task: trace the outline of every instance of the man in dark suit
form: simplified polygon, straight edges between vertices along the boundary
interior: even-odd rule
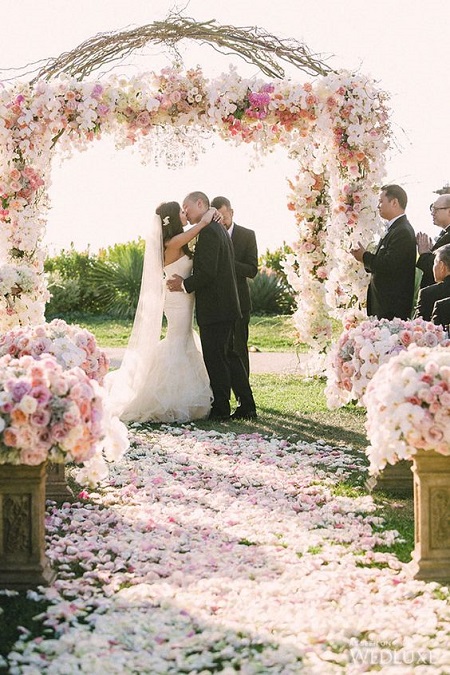
[[[235,321],[232,338],[232,348],[241,358],[247,373],[250,373],[248,348],[249,326],[251,306],[250,290],[248,280],[256,276],[258,269],[258,255],[256,237],[254,231],[234,223],[233,217],[234,213],[229,199],[220,195],[212,200],[211,206],[217,209],[223,216],[223,224],[227,230],[233,244],[235,259],[235,267],[238,292],[242,316]]]
[[[387,232],[379,243],[375,253],[368,252],[359,242],[359,246],[351,251],[355,259],[364,264],[365,270],[371,274],[367,295],[367,315],[391,320],[395,317],[403,319],[410,318],[413,308],[414,289],[415,283],[416,241],[414,231],[405,214],[407,199],[406,192],[399,185],[388,185],[382,187],[378,205],[380,216],[387,221]]]
[[[422,278],[420,284],[421,289],[434,284],[433,268],[434,256],[434,252],[444,245],[450,244],[450,194],[445,194],[439,196],[430,207],[434,225],[441,227],[441,232],[434,243],[428,235],[422,232],[417,233],[417,243],[419,256],[416,265],[422,272]]]
[[[196,317],[199,328],[204,360],[207,369],[214,398],[209,419],[222,421],[230,418],[230,399],[232,379],[235,384],[241,404],[240,414],[235,413],[231,418],[256,418],[255,403],[246,372],[240,358],[229,350],[231,334],[235,320],[241,316],[234,265],[234,255],[232,243],[223,225],[213,220],[210,224],[202,229],[198,236],[194,254],[192,275],[184,280],[176,274],[166,283],[170,291],[195,292]],[[183,209],[189,222],[193,224],[198,223],[209,208],[209,198],[202,192],[192,192],[184,200]]]
[[[421,289],[418,297],[418,301],[415,313],[415,318],[420,317],[428,321],[432,320],[434,306],[437,301],[450,297],[450,243],[439,248],[434,255],[433,273],[436,283]]]
[[[435,325],[442,325],[448,332],[450,321],[450,297],[439,300],[435,303],[432,316],[432,320]]]

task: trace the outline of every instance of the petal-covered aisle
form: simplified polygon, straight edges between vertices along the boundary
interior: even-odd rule
[[[156,431],[136,426],[132,431],[132,449],[112,471],[110,482],[84,502],[52,509],[47,520],[48,553],[58,571],[57,581],[42,593],[51,603],[44,617],[48,630],[35,640],[26,635],[10,658],[10,672],[31,674],[114,673],[301,673],[360,673],[376,670],[385,673],[450,673],[449,633],[450,629],[449,593],[447,588],[410,579],[407,567],[391,554],[374,552],[375,545],[392,543],[399,534],[383,529],[371,497],[339,496],[338,482],[356,470],[365,481],[365,463],[353,453],[320,444],[296,443],[253,435],[220,434],[189,427]]]

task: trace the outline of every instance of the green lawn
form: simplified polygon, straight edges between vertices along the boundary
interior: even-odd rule
[[[277,316],[251,316],[249,344],[261,351],[283,352],[296,350],[296,333],[291,316],[285,315]],[[95,335],[100,346],[105,347],[125,347],[131,334],[132,321],[123,319],[113,319],[109,317],[81,315],[74,315],[69,317],[62,317],[69,323],[76,323],[89,330]],[[166,330],[163,326],[163,335]]]

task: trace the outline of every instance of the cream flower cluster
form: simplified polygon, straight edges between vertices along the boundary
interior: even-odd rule
[[[28,267],[22,267],[14,266],[10,264],[0,265],[0,295],[4,296],[8,296],[15,293],[16,297],[17,297],[23,293],[28,293],[32,292],[37,282],[37,276],[33,269]]]
[[[326,370],[327,384],[325,390],[328,408],[337,408],[355,400],[361,406],[367,405],[366,396],[367,387],[380,367],[398,353],[407,349],[410,344],[422,347],[434,347],[441,344],[445,346],[449,344],[448,335],[441,326],[437,326],[420,318],[406,321],[396,318],[391,321],[384,319],[373,319],[364,321],[344,331],[328,353]]]
[[[376,473],[383,469],[386,463],[393,464],[402,459],[410,459],[418,449],[432,450],[444,455],[450,455],[450,349],[441,347],[432,348],[412,346],[405,351],[397,355],[381,366],[369,384],[365,396],[365,401],[367,408],[367,433],[370,444],[366,451],[370,460],[370,473]]]
[[[33,324],[43,320],[42,298],[48,299],[48,293],[45,288],[41,288],[41,279],[34,266],[25,266],[22,261],[19,266],[11,264],[0,265],[0,305],[1,327],[6,331],[16,326],[20,316],[20,323],[27,325]]]
[[[212,81],[207,81],[198,67],[183,73],[178,66],[128,79],[114,76],[97,82],[80,82],[65,75],[50,81],[39,81],[32,86],[21,82],[0,88],[0,250],[6,252],[1,262],[26,265],[34,269],[37,277],[33,292],[22,298],[1,315],[0,328],[7,330],[13,326],[43,322],[43,306],[48,297],[43,269],[42,241],[48,204],[51,160],[56,151],[68,157],[74,149],[83,150],[104,133],[114,134],[118,147],[137,143],[151,157],[156,158],[155,144],[165,143],[166,156],[171,165],[178,155],[173,147],[180,144],[186,156],[196,157],[199,140],[204,133],[215,132],[228,140],[253,144],[258,153],[268,153],[277,144],[284,145],[298,165],[301,176],[291,186],[294,194],[291,200],[299,225],[299,244],[293,269],[301,270],[302,309],[298,318],[298,329],[309,343],[323,346],[330,331],[330,311],[340,316],[344,308],[362,303],[365,276],[348,253],[350,244],[358,239],[365,243],[372,239],[378,227],[374,217],[374,185],[378,184],[383,173],[383,154],[387,146],[388,132],[385,97],[368,78],[339,72],[319,79],[315,83],[295,84],[288,80],[268,82],[241,78],[234,69]]]

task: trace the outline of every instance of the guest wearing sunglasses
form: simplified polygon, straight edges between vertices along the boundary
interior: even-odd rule
[[[416,266],[423,272],[420,287],[424,288],[435,283],[433,274],[434,252],[443,246],[450,243],[450,194],[445,194],[439,196],[434,203],[430,205],[430,209],[434,224],[442,230],[434,243],[430,236],[420,231],[416,237],[419,256]]]

